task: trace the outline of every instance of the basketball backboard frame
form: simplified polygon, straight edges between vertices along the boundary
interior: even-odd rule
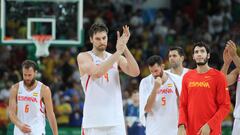
[[[31,25],[30,21],[31,22],[44,22],[44,21],[53,23],[52,24],[52,35],[54,40],[52,42],[53,46],[55,44],[62,46],[60,45],[78,45],[76,46],[82,45],[83,40],[82,36],[83,32],[83,0],[1,0],[1,41],[4,44],[32,44],[33,42],[31,38],[31,30],[29,29]],[[28,19],[27,26],[28,24],[27,35],[27,39],[5,39],[6,35],[6,32],[4,27],[6,27],[6,21],[5,12],[6,1],[26,1],[45,2],[50,2],[48,1],[55,2],[77,2],[78,10],[77,17],[78,21],[77,25],[77,39],[75,40],[62,40],[58,39],[56,40],[56,19],[54,25],[54,18],[33,18],[29,17]],[[55,27],[55,31],[54,29]]]
[[[30,32],[32,32],[31,29],[32,31],[31,27],[32,29],[32,23],[39,22],[46,22],[51,23],[51,34],[53,41],[56,37],[56,22],[55,18],[28,18],[27,21],[27,39],[31,40],[32,39],[32,35],[34,35]]]

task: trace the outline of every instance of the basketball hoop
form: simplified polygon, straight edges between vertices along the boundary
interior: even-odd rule
[[[53,40],[51,35],[33,35],[32,38],[34,45],[35,43],[36,49],[36,54],[35,52],[36,57],[47,57],[49,54],[49,47],[52,41]]]

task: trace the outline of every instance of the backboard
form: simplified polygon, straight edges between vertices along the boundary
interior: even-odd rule
[[[1,42],[5,44],[31,44],[33,43],[32,39],[32,35],[51,35],[53,38],[52,44],[63,45],[81,45],[82,41],[83,17],[83,0],[1,0]]]

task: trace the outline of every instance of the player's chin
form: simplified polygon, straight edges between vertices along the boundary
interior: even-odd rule
[[[107,45],[104,45],[100,46],[100,48],[105,49],[107,48]]]
[[[30,85],[31,83],[31,81],[25,81],[26,86],[27,85]]]
[[[107,46],[101,46],[100,45],[99,50],[102,51],[106,50]]]
[[[200,66],[202,66],[206,64],[206,62],[197,62],[196,64]]]

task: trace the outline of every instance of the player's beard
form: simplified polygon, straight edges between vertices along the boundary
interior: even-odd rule
[[[171,68],[175,69],[175,68],[179,67],[179,63],[175,62],[174,63],[170,63]]]
[[[97,47],[95,48],[100,52],[105,51],[107,46],[108,45],[100,45]]]
[[[208,62],[208,58],[206,57],[203,62],[196,62],[196,59],[195,62],[198,66],[202,66],[206,64]]]
[[[34,85],[35,81],[35,79],[31,80],[29,84],[25,79],[24,81],[24,85],[28,87],[30,87]]]
[[[163,74],[163,71],[162,68],[159,74],[160,75],[155,75],[154,78],[156,79],[158,77],[162,78]]]

